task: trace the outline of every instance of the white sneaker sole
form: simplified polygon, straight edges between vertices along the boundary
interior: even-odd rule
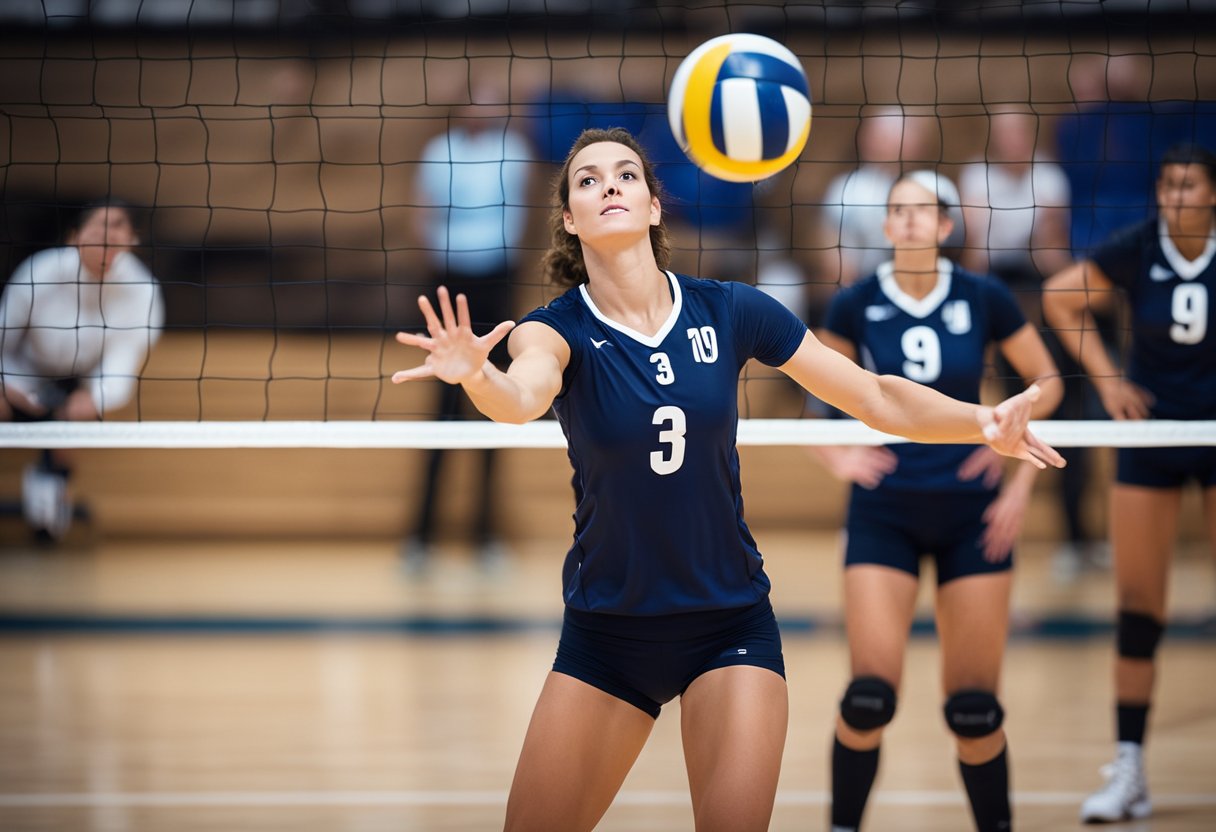
[[[1141,800],[1130,805],[1122,815],[1112,816],[1095,813],[1086,814],[1083,810],[1081,817],[1081,822],[1087,824],[1110,823],[1117,823],[1130,820],[1147,819],[1151,814],[1152,809],[1150,800]]]

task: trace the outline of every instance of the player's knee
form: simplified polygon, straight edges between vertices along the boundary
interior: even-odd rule
[[[963,690],[955,693],[948,698],[943,709],[948,728],[957,736],[969,739],[975,739],[987,736],[998,730],[1003,723],[1004,711],[998,699],[990,692],[978,690]]]
[[[1154,657],[1164,629],[1163,624],[1152,616],[1128,611],[1120,611],[1117,626],[1118,653],[1120,657],[1134,659],[1145,659],[1150,660]]]
[[[870,731],[887,725],[892,719],[895,713],[897,697],[894,688],[883,679],[873,676],[853,678],[840,702],[840,713],[843,720],[848,726],[858,731]]]

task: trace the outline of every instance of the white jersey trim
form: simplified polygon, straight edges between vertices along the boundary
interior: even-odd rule
[[[594,316],[607,326],[650,348],[658,348],[674,327],[681,313],[682,307],[682,292],[679,282],[671,271],[666,271],[672,291],[673,307],[668,318],[660,329],[652,336],[648,336],[609,318],[599,310],[589,295],[586,284],[581,284],[579,288],[582,298]]]
[[[1216,227],[1210,231],[1204,250],[1195,260],[1187,260],[1181,253],[1173,242],[1164,218],[1159,218],[1158,223],[1158,230],[1160,246],[1167,261],[1176,274],[1183,280],[1191,280],[1203,273],[1208,267],[1216,253]]]
[[[894,276],[893,261],[888,261],[880,265],[877,270],[877,276],[881,291],[894,305],[915,318],[924,319],[937,310],[949,295],[951,289],[953,266],[952,262],[945,258],[937,258],[938,280],[935,286],[924,298],[916,299],[904,292],[899,286]]]

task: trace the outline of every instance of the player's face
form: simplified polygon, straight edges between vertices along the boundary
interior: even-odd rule
[[[905,180],[898,183],[892,190],[888,200],[887,215],[884,225],[885,234],[896,250],[936,249],[948,236],[953,224],[942,210],[934,194],[914,181]]]
[[[1204,166],[1197,164],[1175,164],[1163,166],[1157,185],[1157,197],[1159,210],[1171,231],[1176,232],[1182,229],[1191,229],[1206,236],[1212,224],[1213,209],[1216,204],[1216,189]]]
[[[79,249],[81,260],[90,273],[99,277],[105,276],[116,257],[136,244],[137,240],[130,216],[124,208],[106,207],[92,211],[74,235],[73,242]]]
[[[650,226],[658,226],[660,219],[660,207],[657,197],[652,196],[647,185],[640,157],[627,146],[613,142],[601,142],[589,145],[577,153],[570,163],[568,209],[564,214],[566,231],[579,237],[584,244],[615,238],[632,236],[648,238]]]

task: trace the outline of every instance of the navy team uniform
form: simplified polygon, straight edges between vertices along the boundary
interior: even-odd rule
[[[553,407],[567,440],[576,501],[574,540],[563,569],[565,617],[554,670],[580,679],[657,716],[661,707],[706,671],[729,665],[755,665],[785,675],[779,634],[768,598],[770,584],[754,540],[744,520],[736,439],[738,375],[750,357],[776,367],[789,360],[805,337],[805,325],[781,305],[751,286],[667,274],[674,304],[669,319],[655,336],[647,336],[607,319],[580,285],[521,319],[547,324],[568,343],[571,356]]]
[[[1216,235],[1209,236],[1206,248],[1196,261],[1187,261],[1174,246],[1163,220],[1151,219],[1118,232],[1088,257],[1115,285],[1126,290],[1132,312],[1132,345],[1126,372],[1128,379],[1149,391],[1156,398],[1150,407],[1151,418],[1178,420],[1216,420],[1216,341],[1212,331],[1216,321],[1216,263]],[[1195,478],[1204,488],[1216,486],[1216,447],[1118,449],[1116,481],[1124,484],[1161,488],[1176,488]]]
[[[862,365],[877,373],[907,377],[961,401],[978,403],[987,345],[1010,337],[1027,322],[1008,287],[998,281],[966,272],[948,260],[940,259],[938,285],[920,301],[898,289],[890,262],[883,264],[876,274],[839,292],[830,303],[825,329],[855,345]],[[846,564],[881,564],[918,575],[921,555],[935,555],[938,584],[968,575],[1011,569],[1012,556],[996,564],[985,560],[980,540],[984,529],[983,514],[999,491],[984,485],[982,478],[961,482],[957,471],[977,445],[927,445],[908,443],[889,446],[898,458],[898,467],[872,491],[853,484],[848,514]]]

